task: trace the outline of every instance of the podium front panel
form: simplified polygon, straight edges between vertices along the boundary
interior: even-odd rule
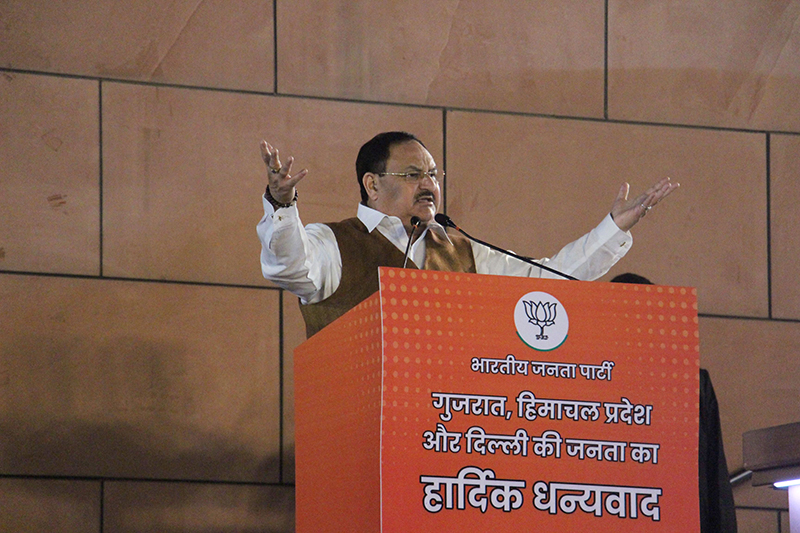
[[[379,303],[381,360],[380,413],[371,412],[361,431],[378,419],[379,459],[372,455],[364,475],[379,477],[379,491],[360,495],[379,508],[379,527],[363,531],[527,531],[533,529],[560,531],[699,531],[697,461],[699,340],[695,290],[691,288],[532,279],[381,268]],[[304,508],[300,501],[302,478],[298,475],[298,526]],[[375,445],[375,432],[362,442]],[[298,432],[298,473],[302,459]],[[339,531],[362,531],[348,526]]]
[[[385,363],[382,444],[382,500],[383,531],[450,531],[524,530],[527,526],[556,531],[691,531],[699,529],[697,483],[698,369],[698,330],[695,292],[690,288],[524,279],[421,271],[381,270],[381,292]]]

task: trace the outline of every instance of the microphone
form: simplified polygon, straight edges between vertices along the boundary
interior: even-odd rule
[[[450,227],[458,231],[469,239],[497,251],[515,258],[519,260],[555,274],[570,280],[578,280],[574,277],[563,273],[557,270],[534,261],[530,258],[518,255],[471,236],[454,223],[450,217],[441,213],[435,215],[435,221],[445,227]]]
[[[404,256],[403,268],[407,268],[406,267],[409,257],[409,253],[413,238],[413,237],[421,222],[420,218],[416,216],[412,216],[410,220],[411,225],[412,229],[407,245]]]

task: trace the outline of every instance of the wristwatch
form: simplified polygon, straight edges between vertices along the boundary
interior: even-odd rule
[[[276,210],[280,208],[286,208],[290,207],[296,203],[298,199],[298,195],[297,188],[295,188],[295,194],[292,200],[288,203],[282,203],[273,198],[271,194],[269,186],[267,186],[264,197],[273,207]]]

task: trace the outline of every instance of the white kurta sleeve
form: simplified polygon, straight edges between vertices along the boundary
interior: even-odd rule
[[[309,224],[306,228],[302,225],[296,205],[275,211],[269,202],[262,197],[264,208],[264,216],[257,225],[257,233],[261,242],[261,266],[263,276],[280,287],[298,296],[303,304],[316,303],[330,296],[338,287],[341,280],[342,262],[336,239],[331,229],[325,224]]]
[[[632,245],[632,238],[629,232],[624,232],[617,227],[611,216],[607,215],[599,225],[587,234],[564,247],[554,257],[535,260],[545,265],[582,280],[595,280],[603,275],[620,259],[625,255]],[[477,272],[483,274],[506,275],[528,277],[561,278],[558,275],[533,266],[479,244],[473,242],[472,246],[475,259]]]

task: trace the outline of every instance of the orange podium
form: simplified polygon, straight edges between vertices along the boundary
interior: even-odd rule
[[[299,347],[294,354],[296,437],[296,507],[298,532],[454,532],[487,531],[698,532],[698,391],[699,343],[696,294],[693,288],[534,279],[387,268],[380,268],[380,290]]]

